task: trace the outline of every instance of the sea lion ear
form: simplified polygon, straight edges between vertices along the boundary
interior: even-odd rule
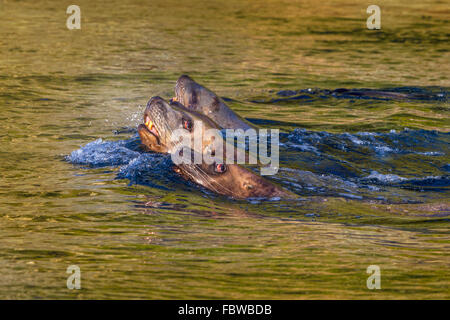
[[[211,105],[211,110],[216,111],[216,112],[220,110],[220,101],[218,97],[216,96],[214,96],[213,101]]]

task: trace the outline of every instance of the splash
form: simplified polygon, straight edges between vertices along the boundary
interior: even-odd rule
[[[450,188],[449,161],[450,134],[434,131],[405,129],[401,131],[392,130],[386,133],[370,132],[348,133],[335,134],[323,131],[319,132],[298,128],[282,136],[280,147],[280,169],[279,174],[269,177],[300,196],[313,196],[317,195],[342,197],[355,200],[368,199],[409,202],[423,201],[424,197],[444,198],[448,197]],[[173,164],[168,154],[147,153],[140,149],[140,142],[136,133],[131,139],[112,141],[95,140],[72,152],[66,159],[71,163],[92,168],[109,166],[118,168],[116,179],[128,179],[131,184],[143,185],[166,190],[176,190],[188,185],[172,171]]]
[[[98,139],[87,144],[79,149],[72,152],[67,158],[68,161],[74,164],[90,166],[91,167],[116,166],[127,164],[132,160],[139,157],[139,153],[130,149],[127,145],[130,141],[129,140],[117,141],[103,141],[102,139]]]

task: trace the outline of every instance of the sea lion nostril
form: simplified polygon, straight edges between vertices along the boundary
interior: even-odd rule
[[[182,75],[178,78],[177,83],[181,83],[187,81],[191,81],[192,79],[187,75]]]

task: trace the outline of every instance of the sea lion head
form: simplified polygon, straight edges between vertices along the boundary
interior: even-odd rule
[[[285,198],[294,198],[295,195],[254,173],[248,169],[237,164],[227,164],[216,162],[209,164],[204,163],[198,164],[180,164],[177,171],[186,178],[193,181],[214,192],[223,195],[236,199],[259,198],[272,198],[276,197]]]
[[[193,80],[193,79],[186,75],[181,75],[177,81],[175,87],[175,97],[172,101],[177,101],[189,109],[195,111],[208,117],[223,128],[240,128],[245,130],[254,127],[248,123],[242,118],[231,110],[222,99],[221,99],[213,92]]]
[[[202,145],[206,147],[212,142],[206,139],[205,130],[212,129],[220,129],[213,121],[201,114],[199,114],[186,108],[178,102],[172,101],[169,103],[160,97],[157,96],[150,99],[144,112],[143,123],[138,126],[138,130],[142,144],[152,151],[166,153],[171,153],[176,144],[173,135],[176,130],[180,130],[192,140],[194,139],[194,133],[203,138]],[[201,122],[200,132],[195,126]],[[203,150],[195,150],[198,152],[203,152]]]

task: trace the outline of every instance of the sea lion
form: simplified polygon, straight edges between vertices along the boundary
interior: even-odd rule
[[[181,75],[177,81],[175,87],[175,97],[172,101],[177,101],[189,109],[205,115],[211,119],[221,127],[227,129],[241,129],[246,130],[251,128],[256,129],[256,128],[234,112],[214,93],[208,89],[194,81],[193,79],[186,75]]]
[[[142,144],[149,150],[162,153],[170,153],[175,152],[176,145],[172,140],[172,134],[174,130],[180,129],[185,130],[190,136],[192,140],[194,139],[194,126],[196,122],[202,122],[202,131],[195,132],[199,136],[203,137],[202,146],[206,147],[211,144],[211,141],[206,141],[205,131],[209,129],[221,129],[217,124],[207,117],[194,111],[188,109],[176,101],[171,101],[170,104],[161,97],[155,96],[150,99],[144,112],[144,123],[138,126],[138,132],[140,136]],[[197,149],[195,152],[204,153],[204,149]]]
[[[207,163],[203,161],[198,164],[179,164],[175,166],[174,170],[184,177],[195,182],[216,193],[237,199],[254,198],[295,198],[295,195],[247,169],[237,164],[227,164],[220,162]],[[204,115],[188,109],[179,103],[174,101],[170,103],[159,97],[152,97],[148,103],[144,113],[144,124],[139,125],[138,130],[142,143],[151,150],[158,152],[172,153],[177,152],[186,152],[186,149],[180,151],[172,140],[172,135],[176,129],[186,130],[186,133],[194,139],[194,127],[200,120],[203,132],[210,129],[221,129],[218,125]],[[189,150],[193,159],[198,152],[204,154],[211,150],[211,142],[208,137],[202,136],[202,144],[200,148]],[[224,159],[226,156],[226,148],[224,148]]]

